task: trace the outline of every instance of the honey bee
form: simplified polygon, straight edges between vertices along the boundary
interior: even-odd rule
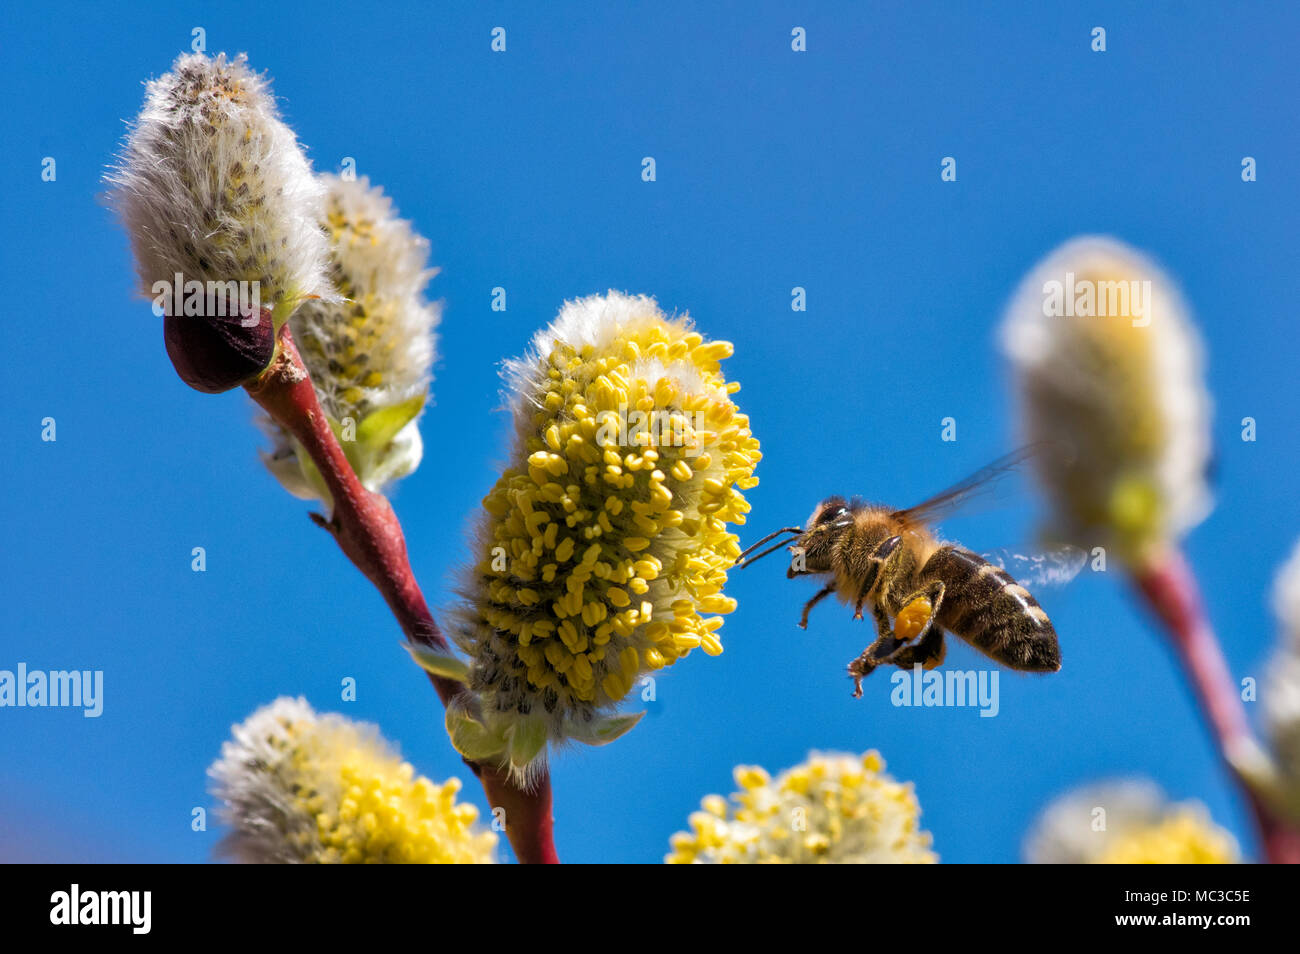
[[[1036,599],[1003,568],[955,543],[940,541],[928,527],[942,514],[951,513],[1039,450],[1031,446],[1009,454],[941,493],[903,511],[832,495],[818,504],[804,527],[785,527],[764,538],[742,553],[736,564],[740,569],[785,546],[795,553],[786,577],[818,576],[825,584],[804,606],[798,626],[806,629],[810,610],[832,593],[855,607],[854,619],[862,619],[864,606],[874,615],[878,637],[848,667],[856,697],[862,696],[861,681],[882,663],[909,669],[919,662],[926,670],[941,664],[945,655],[944,631],[951,632],[1000,664],[1025,672],[1056,672],[1061,666],[1058,639],[1051,621]],[[787,534],[794,534],[753,556],[749,555],[763,545]]]

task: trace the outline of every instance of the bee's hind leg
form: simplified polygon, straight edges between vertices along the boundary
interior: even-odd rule
[[[848,672],[854,683],[854,689],[852,694],[854,698],[861,698],[862,694],[861,684],[863,679],[876,669],[877,664],[871,657],[870,647],[848,665]]]
[[[877,654],[876,661],[885,661],[897,652],[898,646],[909,644],[925,639],[933,631],[937,629],[936,621],[945,593],[945,586],[942,581],[932,580],[902,601],[900,610],[894,622],[893,633],[897,645],[880,647],[884,651]]]
[[[903,669],[910,669],[919,663],[928,671],[943,663],[946,653],[945,634],[941,627],[934,624],[918,642],[901,648],[886,661]]]

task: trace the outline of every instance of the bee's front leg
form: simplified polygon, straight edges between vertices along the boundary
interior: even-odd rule
[[[820,601],[834,592],[836,587],[832,584],[827,584],[804,605],[801,617],[798,626],[802,629],[806,629],[810,612]]]

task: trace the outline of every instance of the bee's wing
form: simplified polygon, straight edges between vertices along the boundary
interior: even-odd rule
[[[942,518],[966,506],[972,499],[992,492],[1001,479],[1014,472],[1025,462],[1041,454],[1053,452],[1057,446],[1049,442],[1037,442],[1020,448],[998,459],[946,490],[916,505],[893,513],[894,518],[907,523],[926,523],[937,522]]]
[[[1078,575],[1087,563],[1088,552],[1072,545],[1060,545],[1043,550],[1026,553],[1005,549],[1000,549],[980,554],[985,560],[1007,571],[1017,582],[1032,588],[1039,588],[1066,585]]]

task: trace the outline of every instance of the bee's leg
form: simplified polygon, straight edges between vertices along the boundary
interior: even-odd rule
[[[876,663],[871,657],[869,648],[863,652],[860,656],[849,664],[848,672],[854,683],[853,698],[859,698],[863,695],[861,686],[862,680],[876,668]]]
[[[854,698],[860,698],[862,694],[861,681],[874,670],[882,657],[896,651],[903,645],[894,638],[891,629],[891,623],[887,613],[879,603],[874,603],[872,609],[876,623],[878,635],[876,640],[861,653],[847,668],[854,681]]]
[[[802,629],[806,629],[810,612],[819,602],[834,592],[835,588],[833,584],[828,584],[819,591],[804,605],[801,617],[798,626]]]
[[[899,548],[903,538],[899,535],[885,539],[875,547],[870,556],[870,565],[863,577],[859,593],[855,603],[855,609],[854,620],[863,619],[862,609],[864,604],[878,581],[881,571],[888,560]]]
[[[910,669],[919,662],[927,670],[932,669],[941,664],[946,654],[945,634],[941,627],[933,625],[919,642],[902,648],[887,661],[903,669]]]
[[[874,587],[879,575],[880,563],[874,561],[865,575],[855,603],[854,621],[863,619],[863,606],[870,592]]]
[[[876,623],[878,638],[876,644],[878,645],[881,641],[892,637],[892,625],[888,614],[881,603],[878,601],[873,604],[872,611]]]
[[[874,658],[878,663],[894,663],[899,650],[909,643],[925,638],[937,629],[935,620],[944,601],[944,585],[942,580],[932,580],[902,601],[902,608],[894,621],[893,630],[888,639],[882,639],[877,643]],[[916,619],[921,613],[927,613],[922,620]]]
[[[923,640],[933,631],[939,629],[934,624],[945,594],[945,584],[939,580],[932,580],[901,602],[902,608],[895,619],[894,634],[899,645],[911,643],[917,640]],[[917,619],[923,613],[924,619]],[[876,657],[883,660],[883,656]]]

